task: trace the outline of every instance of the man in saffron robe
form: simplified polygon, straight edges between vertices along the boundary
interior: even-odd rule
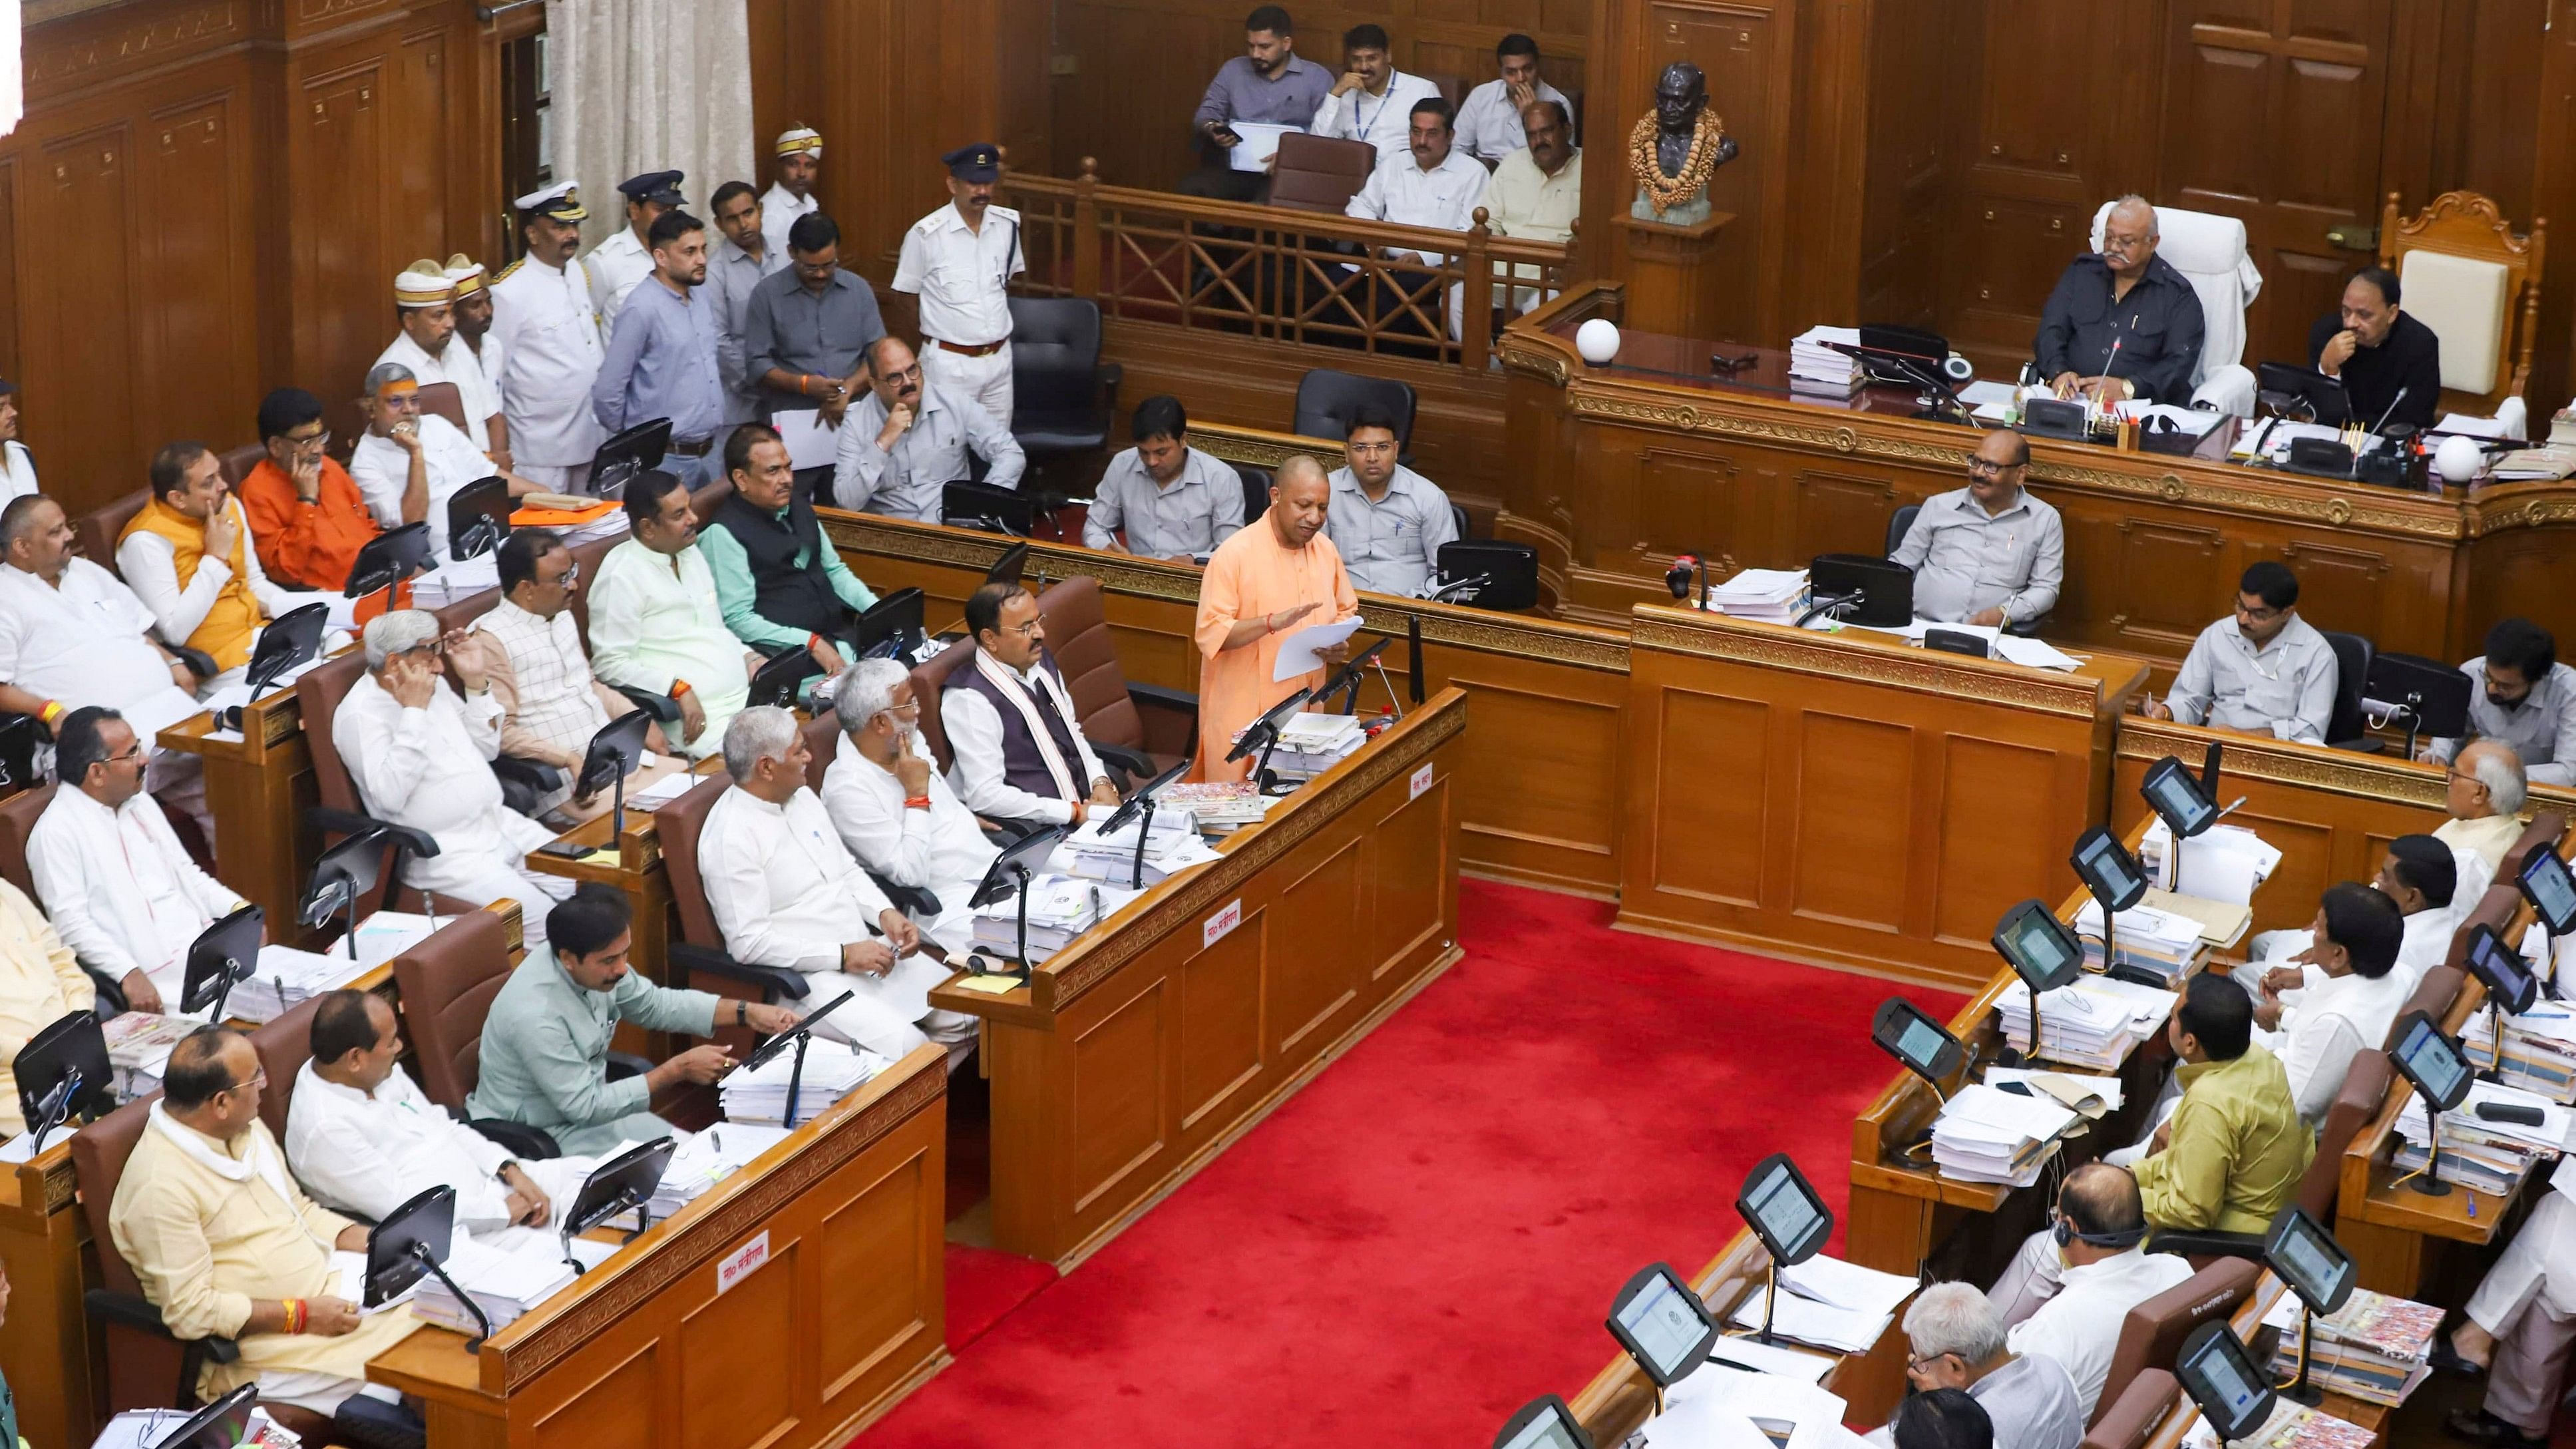
[[[1327,671],[1322,667],[1287,679],[1273,680],[1274,667],[1284,643],[1304,626],[1348,620],[1358,614],[1357,598],[1337,549],[1323,533],[1331,492],[1324,470],[1312,457],[1291,457],[1276,476],[1267,513],[1220,544],[1205,569],[1194,634],[1203,660],[1200,688],[1200,740],[1193,774],[1200,780],[1237,780],[1249,775],[1251,760],[1225,762],[1235,734],[1297,690],[1321,686]],[[1348,656],[1347,643],[1316,652],[1325,666],[1338,665]]]

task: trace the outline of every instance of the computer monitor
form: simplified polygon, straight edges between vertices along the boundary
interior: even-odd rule
[[[443,1264],[452,1249],[456,1205],[454,1187],[439,1183],[401,1204],[369,1231],[367,1242],[363,1308],[374,1309],[397,1300],[428,1272],[428,1267],[414,1251],[415,1246],[426,1250],[430,1260]]]
[[[259,1386],[255,1383],[243,1385],[195,1411],[168,1431],[151,1439],[144,1449],[235,1449],[251,1440],[254,1430],[254,1412],[259,1400]]]
[[[387,843],[382,831],[373,829],[347,837],[324,850],[315,862],[304,894],[299,902],[298,921],[306,927],[317,929],[337,914],[353,914],[356,903],[380,883]],[[354,953],[354,934],[347,946]]]
[[[2177,840],[2190,838],[2205,832],[2216,822],[2221,812],[2203,781],[2173,756],[2165,756],[2148,767],[2140,787],[2142,797],[2170,829]]]
[[[1493,1449],[1593,1449],[1592,1441],[1563,1399],[1552,1393],[1533,1400],[1515,1413],[1493,1440]]]
[[[2473,687],[2470,677],[2455,666],[2421,656],[2386,652],[2374,654],[2366,674],[2362,707],[2364,714],[2416,735],[2438,738],[2456,738],[2465,734]]]
[[[1014,489],[966,481],[954,481],[943,484],[941,521],[946,524],[1024,538],[1033,531],[1035,516],[1035,499]]]
[[[1638,1271],[1619,1291],[1606,1326],[1611,1334],[1657,1386],[1667,1388],[1691,1374],[1704,1362],[1721,1329],[1701,1299],[1668,1264],[1658,1262]]]
[[[256,904],[246,904],[210,924],[187,948],[179,1010],[192,1014],[220,1005],[234,985],[255,973],[265,932],[264,910]],[[218,1011],[214,1019],[223,1019]]]
[[[985,579],[986,583],[1018,584],[1022,581],[1031,546],[1024,541],[1008,546],[988,571]]]
[[[35,788],[45,782],[35,763],[37,747],[51,738],[34,715],[8,714],[0,717],[0,785],[24,789]]]
[[[2226,1322],[2222,1320],[2205,1323],[2187,1338],[2176,1361],[2175,1374],[2223,1444],[2243,1438],[2261,1426],[2273,1411],[2277,1396],[2268,1372],[2258,1367]]]
[[[2041,901],[2028,898],[2009,909],[1999,922],[1991,939],[1994,947],[2035,994],[2058,988],[2073,980],[2081,967],[2082,947],[2074,932]]]
[[[261,629],[244,678],[255,698],[283,674],[317,657],[328,626],[329,605],[317,602],[290,609]]]
[[[2517,876],[2519,890],[2552,937],[2576,934],[2576,879],[2571,879],[2568,864],[2549,847],[2536,846],[2529,850]]]
[[[1857,603],[1849,621],[1865,626],[1901,629],[1912,622],[1913,570],[1880,557],[1846,552],[1815,555],[1810,566],[1811,591],[1816,600],[1851,595]]]
[[[1965,1054],[1961,1043],[1941,1023],[1902,997],[1890,997],[1878,1008],[1873,1021],[1872,1041],[1916,1075],[1937,1084],[1957,1070]]]
[[[1527,544],[1486,539],[1460,539],[1439,546],[1434,573],[1444,582],[1436,597],[1442,601],[1498,611],[1517,611],[1535,608],[1539,597],[1536,548]]]
[[[2267,1232],[2263,1249],[2265,1261],[2315,1314],[2329,1315],[2342,1308],[2356,1285],[2357,1268],[2353,1259],[2315,1219],[2295,1204],[2283,1209]]]
[[[475,480],[457,489],[447,501],[449,558],[461,562],[496,551],[511,532],[512,501],[507,478],[496,474]]]
[[[854,628],[854,658],[890,657],[902,660],[918,649],[926,640],[923,592],[915,586],[891,591],[859,617]]]
[[[2138,861],[2115,836],[2100,826],[2088,829],[2076,844],[2070,862],[2089,891],[2110,911],[2116,912],[2134,907],[2147,891],[2147,879]]]
[[[670,418],[654,418],[629,427],[604,441],[594,453],[588,480],[590,493],[602,498],[621,498],[626,485],[646,470],[657,468],[666,454],[672,431]]]
[[[2389,1039],[2396,1044],[2390,1052],[2392,1063],[2425,1099],[2431,1109],[2450,1112],[2465,1099],[2475,1075],[2458,1042],[2445,1034],[2430,1015],[2419,1010],[2408,1013],[2394,1025]]]
[[[75,1070],[81,1078],[69,1105],[74,1118],[113,1110],[112,1068],[99,1018],[91,1010],[70,1012],[39,1030],[15,1056],[12,1066],[24,1120],[32,1127],[43,1119],[42,1104]]]
[[[2526,1012],[2536,1003],[2539,982],[2529,963],[2505,941],[2492,926],[2481,921],[2471,926],[2463,957],[2469,970],[2485,987],[2491,1000],[2511,1016]]]
[[[1735,1206],[1779,1267],[1793,1266],[1815,1255],[1830,1235],[1834,1221],[1830,1209],[1786,1153],[1776,1153],[1759,1162],[1746,1177]]]

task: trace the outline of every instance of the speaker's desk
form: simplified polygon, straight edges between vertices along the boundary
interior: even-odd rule
[[[1166,880],[1038,966],[1031,979],[998,996],[948,983],[930,994],[933,1005],[982,1017],[990,1083],[994,1247],[1070,1266],[1197,1169],[1458,958],[1456,770],[1469,709],[1462,692],[1445,690],[1220,846],[1221,858]]]
[[[2077,836],[2104,817],[2116,719],[2147,674],[2139,660],[2100,655],[2071,674],[1922,649],[1873,630],[1822,632],[1674,607],[1639,606],[1633,611],[1619,925],[1972,988],[1993,975],[1992,929],[2015,900],[2062,895],[2075,881],[2067,857]]]
[[[869,1420],[945,1364],[943,1254],[946,1053],[933,1045],[916,1051],[467,1355],[463,1335],[428,1324],[369,1364],[369,1377],[425,1401],[431,1449],[671,1449],[711,1443],[760,1444],[772,1449],[838,1449]]]

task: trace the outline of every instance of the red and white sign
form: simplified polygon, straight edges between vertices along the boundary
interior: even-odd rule
[[[1242,921],[1242,904],[1239,898],[1230,903],[1203,923],[1203,949],[1213,946],[1216,942],[1232,932]]]
[[[766,1264],[770,1255],[769,1235],[765,1229],[719,1262],[717,1291],[721,1295]]]
[[[1409,799],[1417,798],[1432,786],[1435,777],[1433,763],[1427,761],[1411,774],[1409,785],[1410,790]]]

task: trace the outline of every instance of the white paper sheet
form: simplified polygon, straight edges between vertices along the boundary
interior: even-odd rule
[[[1720,1338],[1710,1352],[1710,1362],[1727,1364],[1756,1372],[1771,1374],[1811,1384],[1820,1384],[1822,1377],[1837,1365],[1836,1358],[1804,1350],[1763,1343],[1750,1336],[1727,1335]]]
[[[1274,666],[1274,682],[1291,680],[1324,666],[1316,656],[1318,650],[1330,648],[1347,640],[1360,626],[1361,620],[1356,617],[1336,623],[1310,625],[1291,635],[1283,644]]]
[[[1258,173],[1266,170],[1277,149],[1281,136],[1290,133],[1303,133],[1304,127],[1285,124],[1263,123],[1238,120],[1227,122],[1225,126],[1240,138],[1240,144],[1229,149],[1229,165],[1232,170]]]
[[[1781,1271],[1781,1280],[1795,1295],[1858,1313],[1888,1314],[1910,1297],[1919,1285],[1913,1277],[1873,1270],[1838,1259],[1821,1255]]]
[[[783,412],[775,415],[774,424],[788,450],[792,466],[799,469],[832,465],[836,459],[840,435],[837,429],[822,423],[820,410]]]

